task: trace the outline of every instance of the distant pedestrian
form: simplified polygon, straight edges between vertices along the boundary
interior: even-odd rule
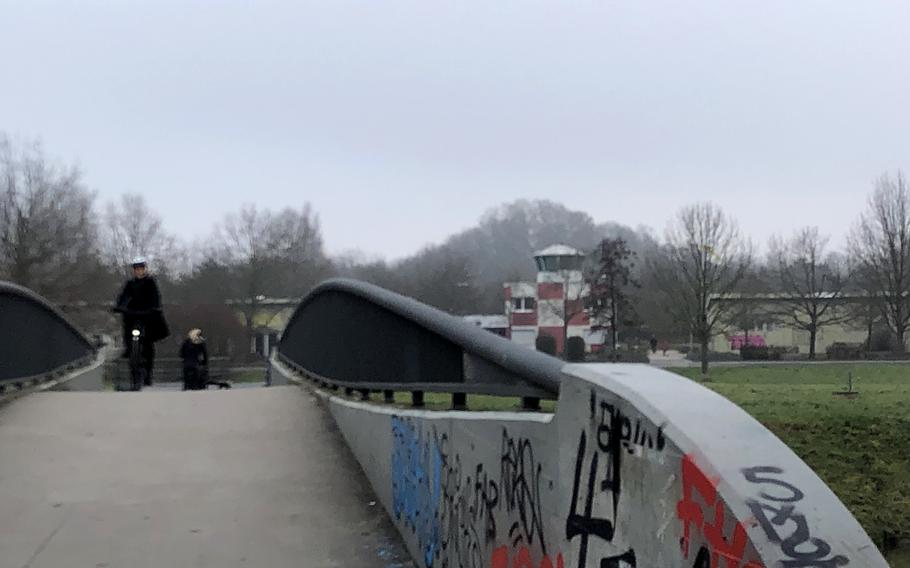
[[[652,336],[649,342],[652,353],[656,354],[658,343],[658,341],[656,337]]]

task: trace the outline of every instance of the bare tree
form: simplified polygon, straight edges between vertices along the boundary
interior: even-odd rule
[[[859,263],[874,296],[879,303],[883,319],[895,338],[898,350],[906,350],[906,336],[910,323],[910,193],[903,175],[899,170],[894,178],[885,173],[877,180],[875,188],[869,199],[868,208],[860,217],[850,236],[850,248],[855,261]]]
[[[819,234],[817,227],[806,227],[799,230],[788,240],[777,238],[772,239],[769,248],[770,263],[774,268],[777,282],[782,295],[776,315],[783,320],[789,321],[795,328],[805,330],[809,335],[809,359],[815,359],[817,334],[822,327],[843,322],[849,317],[841,305],[847,279],[837,257],[827,253],[828,238]]]
[[[712,302],[717,298],[723,298],[733,292],[751,263],[751,248],[741,235],[736,222],[711,203],[700,203],[681,209],[667,231],[664,251],[667,256],[666,262],[653,262],[652,266],[660,286],[669,301],[667,307],[685,321],[701,348],[701,372],[706,375],[708,370],[708,349],[711,338],[719,332],[727,318],[730,307],[730,302]]]
[[[292,296],[301,296],[332,273],[332,265],[324,251],[324,245],[319,218],[308,202],[301,209],[286,208],[275,215],[265,214],[270,218],[268,236],[273,257],[279,273],[279,288],[277,292]]]
[[[56,300],[73,300],[81,293],[97,264],[97,229],[93,212],[94,195],[86,189],[76,168],[54,164],[46,157],[40,144],[34,143],[22,148],[15,147],[8,137],[0,134],[0,276],[27,287]]]
[[[874,278],[869,274],[864,266],[854,260],[848,264],[847,270],[850,275],[850,280],[846,294],[852,298],[845,306],[849,315],[849,320],[856,329],[862,328],[867,335],[863,345],[867,351],[873,350],[873,337],[875,330],[883,320],[881,303],[875,291]]]
[[[160,215],[149,207],[144,197],[140,195],[128,194],[123,195],[119,203],[112,202],[108,204],[102,231],[102,241],[106,260],[117,271],[126,270],[132,258],[143,256],[153,261],[157,271],[163,273],[181,272],[184,264],[184,254],[175,237],[164,230]]]
[[[260,212],[254,205],[245,205],[238,214],[228,214],[222,225],[216,229],[216,242],[221,263],[231,268],[232,293],[239,302],[239,308],[244,317],[244,325],[249,341],[254,337],[255,329],[254,317],[258,310],[261,299],[268,293],[268,281],[276,275],[269,272],[274,255],[271,247],[270,222],[270,212]]]
[[[245,205],[238,214],[229,214],[216,230],[214,241],[216,249],[212,262],[228,267],[232,276],[232,294],[239,300],[248,336],[252,340],[255,325],[254,318],[259,309],[263,297],[269,295],[282,295],[301,296],[329,270],[330,266],[324,254],[318,220],[308,204],[300,210],[286,209],[275,216],[270,210],[260,210],[252,205]]]

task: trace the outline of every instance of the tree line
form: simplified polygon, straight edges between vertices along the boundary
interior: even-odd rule
[[[533,252],[559,242],[591,253],[588,284],[596,292],[583,308],[610,323],[611,344],[651,335],[678,341],[690,337],[700,346],[706,369],[710,339],[730,327],[748,330],[758,317],[778,317],[809,333],[812,358],[818,329],[850,319],[871,329],[875,325],[887,327],[897,349],[903,350],[910,325],[910,195],[903,174],[883,175],[875,183],[865,211],[859,216],[844,251],[831,250],[828,237],[813,227],[800,228],[788,237],[774,237],[761,257],[733,219],[713,203],[697,203],[679,210],[661,237],[648,228],[595,222],[590,215],[547,200],[520,200],[491,209],[472,227],[404,259],[389,261],[352,254],[330,257],[325,250],[319,216],[308,203],[275,211],[247,205],[221,219],[203,241],[188,243],[167,231],[160,215],[138,194],[101,205],[76,167],[51,160],[38,142],[16,143],[0,133],[0,278],[26,286],[58,303],[110,301],[135,255],[149,256],[167,303],[216,305],[230,299],[241,299],[249,330],[260,297],[300,298],[317,282],[333,275],[367,280],[456,314],[504,312],[503,282],[535,279]],[[779,314],[757,314],[748,302],[718,302],[718,298],[763,293],[779,294]],[[836,308],[847,293],[869,299],[847,311]]]
[[[818,333],[824,327],[848,322],[867,329],[867,348],[871,347],[873,325],[882,324],[890,338],[888,349],[904,352],[910,323],[910,191],[901,172],[879,176],[866,204],[849,233],[845,251],[831,250],[830,238],[811,225],[796,230],[789,237],[773,236],[764,259],[756,256],[751,241],[742,234],[736,221],[712,203],[699,203],[682,208],[672,220],[661,243],[649,251],[643,274],[650,288],[661,296],[659,303],[698,345],[703,373],[707,372],[711,339],[726,330],[739,329],[747,333],[761,321],[783,323],[809,334],[809,359],[815,359]],[[589,301],[598,306],[602,321],[605,312],[614,333],[621,322],[634,328],[636,307],[647,305],[635,289],[640,286],[631,277],[631,256],[621,240],[605,239],[594,253],[595,269],[586,276],[592,292]],[[618,321],[616,315],[624,310],[626,316]]]

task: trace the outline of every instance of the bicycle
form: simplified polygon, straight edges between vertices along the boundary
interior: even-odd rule
[[[130,333],[129,366],[129,388],[123,388],[122,381],[118,380],[115,388],[119,391],[141,391],[143,386],[151,386],[151,377],[147,368],[148,346],[145,340],[145,326],[143,320],[139,319],[132,324]],[[147,310],[141,311],[116,308],[112,311],[121,313],[125,316],[142,317],[152,313],[156,310]]]
[[[141,391],[143,386],[148,384],[148,371],[145,366],[145,362],[143,359],[143,352],[144,342],[142,341],[144,334],[144,327],[140,324],[136,324],[131,331],[131,338],[132,344],[130,352],[130,359],[129,363],[130,371],[130,390],[135,391]]]

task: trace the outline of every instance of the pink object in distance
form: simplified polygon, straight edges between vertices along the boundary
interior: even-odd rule
[[[731,345],[731,349],[736,350],[741,349],[746,343],[746,338],[744,334],[737,335],[734,335],[729,337]],[[749,335],[747,345],[751,347],[765,347],[766,343],[763,337],[759,335]]]

